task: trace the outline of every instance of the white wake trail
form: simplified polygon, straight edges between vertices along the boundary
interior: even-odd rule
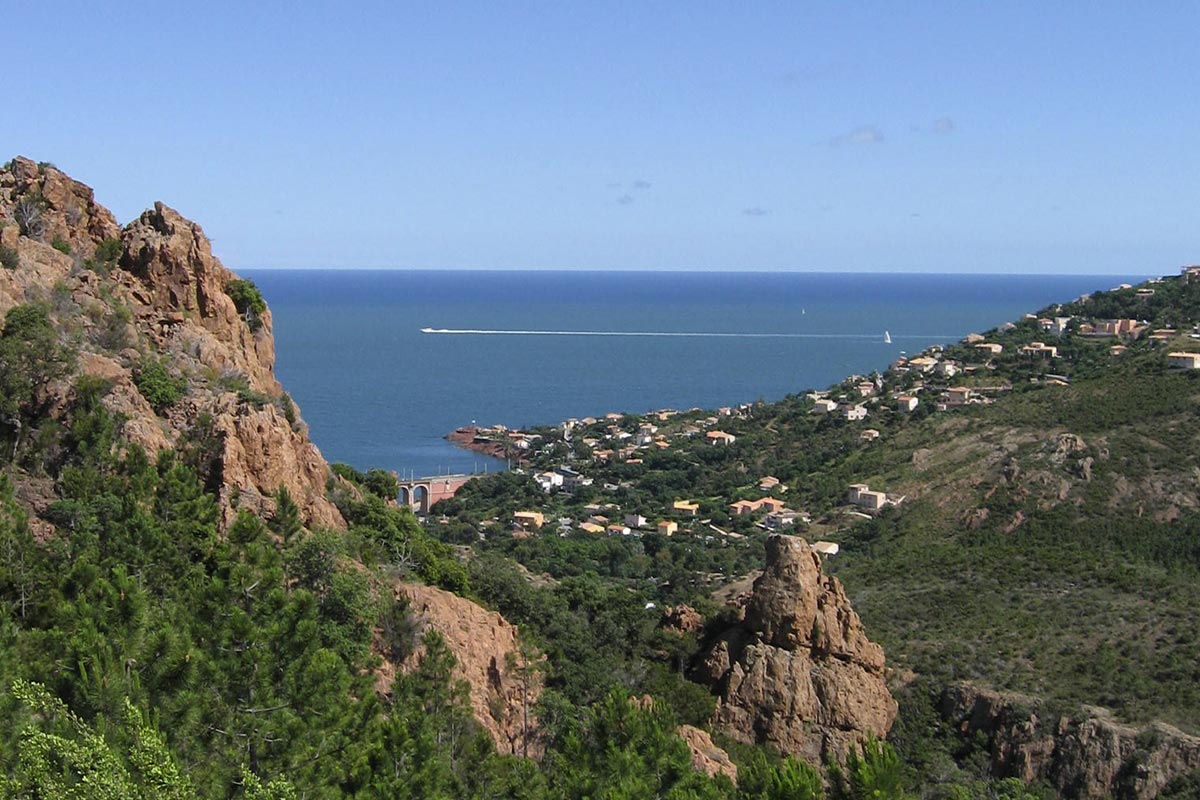
[[[542,336],[636,337],[763,338],[808,339],[882,339],[878,334],[826,333],[689,332],[576,330],[526,330],[504,329],[455,329],[426,327],[419,330],[427,334],[458,335]],[[954,337],[940,337],[933,335],[908,335],[896,334],[892,338],[944,339]]]

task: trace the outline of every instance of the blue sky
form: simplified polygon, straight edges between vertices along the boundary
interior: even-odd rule
[[[27,3],[6,39],[4,151],[54,163],[91,186],[123,223],[160,198],[203,226],[230,267],[314,267],[843,270],[1163,273],[1200,259],[1200,73],[1194,62],[1200,3],[600,3],[295,3],[123,4]]]

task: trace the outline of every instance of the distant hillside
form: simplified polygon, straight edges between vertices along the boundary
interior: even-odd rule
[[[446,514],[441,535],[513,555],[531,569],[557,575],[588,567],[643,592],[649,601],[705,604],[704,595],[752,570],[769,527],[787,528],[839,546],[826,567],[841,578],[870,635],[880,637],[904,695],[896,739],[918,761],[928,734],[915,732],[947,686],[962,680],[1035,698],[1042,717],[1101,705],[1129,723],[1163,722],[1200,733],[1200,425],[1200,373],[1187,353],[1200,354],[1200,281],[1188,272],[1055,305],[963,341],[898,360],[886,373],[852,377],[825,390],[735,409],[659,413],[574,422],[559,428],[503,434],[525,448],[529,475],[493,477],[434,509]],[[1161,752],[1139,749],[1133,727],[1096,775],[1081,778],[1083,747],[1068,764],[1042,741],[1042,758],[996,734],[985,744],[999,773],[1046,781],[1067,794],[1153,795],[1176,772],[1193,768],[1199,745],[1177,731]],[[565,537],[508,532],[517,509],[540,510]],[[1136,756],[1155,766],[1137,781],[1116,781]],[[996,755],[1004,746],[1027,755],[1022,770]],[[862,501],[850,503],[853,484],[862,484]],[[620,536],[628,518],[638,537]],[[678,500],[694,501],[695,511],[679,510]],[[599,517],[600,534],[583,533]]]

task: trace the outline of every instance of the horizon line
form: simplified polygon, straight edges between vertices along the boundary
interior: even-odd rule
[[[898,270],[848,269],[844,270],[814,269],[748,269],[726,268],[721,269],[661,268],[645,269],[616,267],[610,268],[538,267],[395,267],[249,266],[228,267],[233,272],[246,271],[297,272],[429,272],[528,273],[534,272],[555,273],[694,274],[716,274],[773,275],[796,274],[831,275],[947,275],[1008,276],[1012,275],[1056,277],[1170,277],[1178,273],[1131,272],[1074,272],[1051,272],[1012,270],[998,271]]]

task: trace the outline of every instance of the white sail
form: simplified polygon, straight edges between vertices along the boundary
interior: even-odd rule
[[[889,332],[885,330],[884,339],[884,343],[889,344],[893,343]]]

